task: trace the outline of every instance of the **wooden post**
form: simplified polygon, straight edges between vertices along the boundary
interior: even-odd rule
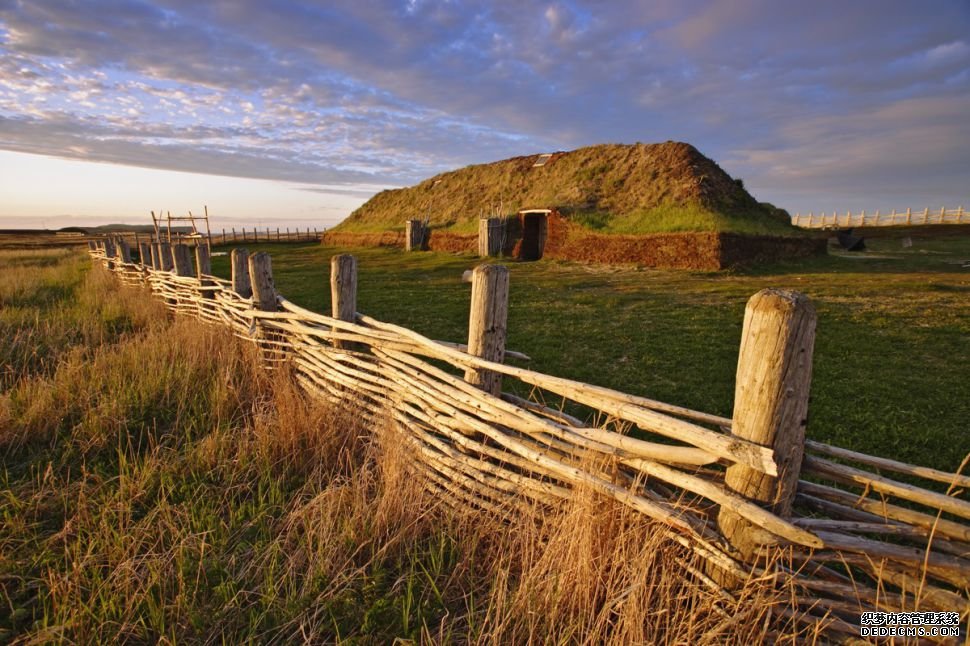
[[[153,267],[153,257],[151,246],[151,244],[146,242],[141,242],[139,245],[140,260],[142,265],[148,267]]]
[[[262,311],[277,311],[277,297],[272,275],[271,256],[265,252],[258,252],[249,256],[248,262],[253,296],[253,302],[255,309]]]
[[[509,272],[507,266],[484,264],[476,267],[472,273],[472,285],[468,345],[468,353],[495,362],[503,362],[504,358],[507,329],[508,298],[509,292]],[[496,396],[501,395],[502,375],[490,371],[469,369],[465,374],[465,380]]]
[[[233,241],[234,243],[237,242],[237,235],[234,227],[233,226],[232,231]]]
[[[117,243],[117,258],[125,263],[131,263],[131,250],[125,238],[119,237]]]
[[[288,241],[290,238],[290,231],[288,227],[286,229],[286,235]]]
[[[160,269],[163,271],[172,271],[174,265],[172,255],[172,245],[167,242],[160,242],[158,246],[159,259],[160,263]]]
[[[159,243],[153,242],[151,245],[151,267],[156,270],[160,270],[161,265],[159,257]]]
[[[728,467],[725,474],[725,483],[728,488],[784,517],[790,516],[804,450],[816,322],[815,310],[809,299],[800,293],[766,288],[754,295],[748,302],[745,313],[738,363],[732,429],[733,435],[773,449],[779,475],[769,476],[742,465],[735,464]],[[753,559],[757,548],[756,528],[733,512],[722,508],[718,517],[719,529],[745,559]]]
[[[194,276],[193,266],[190,248],[185,244],[179,243],[172,246],[172,256],[176,274],[180,276]]]
[[[232,249],[231,256],[231,279],[232,289],[240,296],[244,298],[248,298],[252,296],[252,290],[249,271],[249,254],[247,249],[243,248]]]
[[[479,247],[479,255],[485,257],[498,256],[501,252],[503,226],[501,218],[479,218],[479,235],[478,239]]]
[[[200,244],[195,247],[196,274],[200,279],[205,275],[212,275],[210,251],[207,245],[203,244]]]
[[[280,230],[278,226],[276,229],[276,239],[278,243],[280,240]]]
[[[405,251],[415,251],[424,249],[425,229],[421,220],[406,220]]]
[[[332,312],[333,318],[352,323],[356,322],[357,272],[357,258],[347,253],[331,257],[331,275],[330,280],[331,290]],[[334,339],[334,347],[349,349],[354,349],[352,344]]]

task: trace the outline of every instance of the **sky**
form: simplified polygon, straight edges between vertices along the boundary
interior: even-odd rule
[[[332,226],[380,189],[410,185],[443,170],[515,156],[605,143],[687,141],[716,161],[758,198],[797,213],[970,206],[970,0],[723,0],[435,2],[431,1],[131,0],[0,0],[0,227],[50,227],[123,221],[148,223],[150,210],[197,214],[207,206],[214,226]]]

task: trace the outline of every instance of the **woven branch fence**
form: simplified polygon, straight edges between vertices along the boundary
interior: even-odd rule
[[[231,282],[212,276],[208,248],[160,243],[142,245],[137,263],[124,241],[91,244],[91,256],[127,284],[146,286],[175,313],[230,328],[237,336],[258,345],[267,364],[291,363],[299,383],[309,394],[335,404],[353,406],[374,424],[391,422],[402,442],[409,446],[425,487],[449,505],[508,515],[523,506],[556,506],[580,483],[665,525],[670,538],[700,557],[704,569],[686,566],[688,574],[728,599],[752,576],[792,587],[798,603],[781,611],[795,622],[822,629],[834,638],[858,636],[860,612],[923,611],[967,615],[970,586],[970,504],[963,495],[970,477],[842,449],[804,438],[815,329],[815,311],[804,295],[765,289],[748,302],[742,335],[733,419],[726,418],[506,364],[505,358],[528,358],[504,349],[508,286],[507,268],[485,264],[474,269],[468,345],[441,342],[356,312],[356,258],[335,255],[331,266],[332,317],[293,305],[274,290],[270,256],[233,249]],[[504,391],[510,383],[528,399]],[[584,419],[562,411],[588,410]]]

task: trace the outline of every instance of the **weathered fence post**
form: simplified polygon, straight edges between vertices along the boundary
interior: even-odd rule
[[[406,220],[405,251],[415,251],[424,249],[425,232],[425,228],[421,220]]]
[[[736,463],[726,469],[725,482],[728,488],[784,517],[789,516],[799,476],[804,448],[816,323],[815,309],[807,297],[799,293],[775,289],[764,289],[747,301],[737,370],[732,435],[772,448],[779,475],[770,476]],[[718,517],[718,524],[723,534],[747,561],[753,558],[758,545],[756,528],[733,512],[722,508]]]
[[[153,267],[151,244],[147,242],[141,242],[139,245],[139,252],[141,264],[147,267]]]
[[[501,218],[479,218],[479,233],[478,240],[479,256],[486,257],[493,256],[497,256],[501,253],[502,241],[504,226]]]
[[[190,248],[185,244],[179,243],[172,246],[172,256],[176,274],[180,276],[194,276],[193,266]]]
[[[476,267],[472,273],[472,285],[468,345],[468,353],[495,362],[503,362],[504,358],[507,329],[508,298],[509,292],[509,272],[507,266],[484,264]],[[465,374],[465,380],[496,396],[501,394],[502,378],[500,374],[485,370],[468,369]]]
[[[172,271],[173,267],[174,267],[172,255],[172,245],[168,242],[160,242],[158,246],[159,260],[161,265],[160,267],[162,271]]]
[[[214,282],[210,279],[203,276],[211,276],[212,272],[211,265],[210,249],[207,243],[201,241],[194,247],[195,265],[195,274],[198,279],[200,287],[199,293],[202,299],[213,299],[213,292],[206,288],[213,286]]]
[[[114,242],[111,240],[106,238],[104,241],[104,249],[106,258],[110,261],[115,258],[116,251]]]
[[[357,272],[357,258],[347,253],[331,257],[331,274],[330,281],[333,318],[352,323],[356,322]],[[335,347],[354,350],[355,344],[334,340]]]
[[[265,252],[258,252],[248,257],[248,262],[253,298],[254,308],[261,311],[277,311],[277,296],[272,275],[271,256]]]
[[[196,274],[200,279],[205,275],[210,275],[212,274],[210,253],[209,248],[206,244],[198,244],[195,248],[195,254]]]
[[[131,263],[131,250],[129,245],[125,239],[119,236],[117,243],[117,258],[125,263]]]
[[[244,248],[232,249],[231,256],[231,278],[232,290],[245,299],[252,296],[252,290],[249,269],[249,257],[248,250]]]

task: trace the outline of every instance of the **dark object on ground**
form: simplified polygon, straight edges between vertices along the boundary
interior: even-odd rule
[[[849,251],[863,251],[866,249],[864,239],[863,237],[853,235],[853,229],[842,230],[836,233],[837,239],[841,247]]]

